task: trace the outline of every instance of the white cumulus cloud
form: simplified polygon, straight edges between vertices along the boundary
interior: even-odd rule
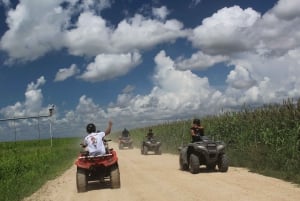
[[[77,66],[76,64],[72,64],[69,68],[63,68],[59,69],[59,70],[56,74],[54,81],[63,81],[79,73],[80,73],[80,71]]]
[[[54,0],[56,1],[39,1],[35,0],[33,1],[23,0],[17,5],[15,9],[10,9],[7,15],[6,21],[9,28],[4,34],[0,41],[1,49],[7,52],[12,60],[16,59],[25,60],[35,60],[51,50],[57,50],[61,48],[63,43],[62,39],[63,37],[62,30],[63,26],[69,18],[67,14],[59,5],[62,1]]]
[[[227,8],[227,7],[221,9],[210,17],[205,18],[202,22],[202,24],[195,28],[189,38],[195,47],[199,48],[208,53],[219,54],[229,54],[241,51],[245,51],[252,47],[251,40],[248,40],[248,32],[259,18],[260,18],[260,14],[250,8],[244,10],[237,6]]]
[[[141,61],[141,56],[139,53],[135,52],[134,53],[120,54],[101,54],[97,56],[96,57],[94,62],[89,64],[87,67],[85,72],[81,75],[78,77],[86,81],[93,82],[107,80],[120,76],[124,75],[133,68],[137,66]]]
[[[152,8],[153,15],[160,19],[164,20],[169,13],[169,12],[166,6],[163,6],[159,8]]]

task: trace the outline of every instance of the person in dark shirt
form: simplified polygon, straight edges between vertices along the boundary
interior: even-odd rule
[[[150,140],[153,138],[154,138],[154,134],[152,130],[153,129],[149,129],[149,130],[146,136],[147,139]]]
[[[130,137],[130,133],[125,127],[124,130],[122,132],[122,137],[126,137],[124,138]]]
[[[192,143],[193,142],[201,141],[203,139],[200,137],[204,136],[204,129],[201,125],[201,123],[200,119],[194,119],[193,122],[192,127],[190,129],[192,139]]]

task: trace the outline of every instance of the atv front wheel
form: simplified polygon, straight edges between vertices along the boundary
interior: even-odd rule
[[[160,155],[162,154],[161,147],[158,147],[155,152],[155,154]]]
[[[112,168],[110,172],[110,176],[111,188],[115,189],[116,188],[120,188],[120,174],[118,166],[117,165],[113,167]]]
[[[185,171],[188,170],[188,166],[186,163],[185,165],[181,156],[180,156],[179,160],[180,170],[181,170]]]
[[[142,145],[141,145],[141,153],[143,156],[144,152],[144,148],[143,150],[144,146]]]
[[[228,160],[227,156],[224,154],[222,154],[219,158],[218,164],[218,168],[220,172],[227,172],[228,170],[229,163]]]
[[[191,154],[190,156],[189,165],[189,169],[192,174],[195,174],[199,172],[200,170],[200,164],[199,159],[195,154]]]
[[[149,147],[145,146],[143,148],[143,154],[146,155],[148,154],[148,148]]]
[[[77,192],[85,192],[87,189],[87,179],[85,170],[83,169],[78,168],[77,170],[76,177]]]

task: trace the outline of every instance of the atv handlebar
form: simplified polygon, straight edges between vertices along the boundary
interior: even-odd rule
[[[80,146],[84,148],[88,145],[83,144],[85,143],[80,143]]]

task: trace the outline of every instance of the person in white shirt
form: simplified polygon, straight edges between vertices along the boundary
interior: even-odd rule
[[[84,147],[86,151],[88,151],[90,156],[102,155],[106,153],[105,146],[103,141],[103,137],[104,137],[109,134],[110,134],[112,127],[112,122],[111,119],[108,123],[108,126],[104,132],[102,131],[96,131],[96,128],[95,124],[91,123],[88,124],[86,128],[86,130],[88,134],[84,139],[83,147]]]

